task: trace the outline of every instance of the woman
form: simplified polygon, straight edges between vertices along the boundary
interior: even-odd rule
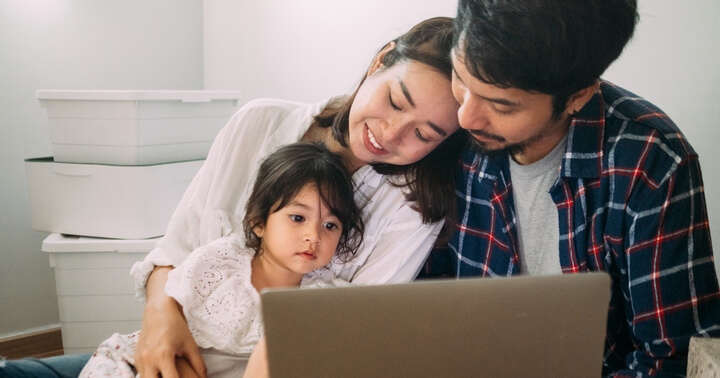
[[[205,163],[189,187],[171,220],[166,234],[146,259],[133,267],[139,297],[147,300],[135,361],[140,376],[176,377],[175,358],[185,358],[200,376],[205,376],[205,366],[177,303],[163,292],[168,272],[178,265],[195,249],[242,227],[243,207],[252,187],[256,168],[262,159],[281,146],[301,140],[325,143],[331,151],[343,157],[353,175],[356,203],[361,208],[365,229],[364,242],[354,259],[347,264],[333,260],[331,268],[339,278],[358,284],[375,284],[410,281],[415,277],[442,229],[444,217],[453,216],[455,201],[453,178],[459,151],[466,138],[457,121],[458,105],[451,92],[451,69],[452,19],[441,17],[425,20],[380,50],[353,94],[310,105],[277,100],[255,100],[242,107],[217,137]]]
[[[356,189],[355,199],[361,209],[366,228],[363,247],[349,264],[334,263],[333,269],[340,278],[359,284],[373,284],[410,281],[415,277],[441,230],[443,217],[450,214],[455,202],[452,174],[464,135],[458,132],[457,105],[450,88],[451,67],[449,58],[452,36],[452,19],[434,18],[421,23],[380,50],[354,94],[311,106],[274,100],[253,101],[244,106],[217,137],[205,164],[189,188],[172,219],[166,235],[144,261],[133,268],[141,297],[147,289],[147,303],[135,362],[142,376],[174,374],[174,356],[184,356],[200,375],[204,375],[204,365],[176,303],[163,292],[167,273],[197,247],[237,229],[243,214],[242,206],[252,183],[256,163],[281,145],[301,140],[325,143],[331,151],[344,157],[353,176]],[[381,173],[394,174],[390,179]]]

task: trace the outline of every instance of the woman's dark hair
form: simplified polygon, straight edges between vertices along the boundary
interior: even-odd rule
[[[445,230],[437,240],[442,241],[448,236],[454,222],[456,203],[454,176],[460,152],[468,139],[467,131],[460,129],[447,138],[430,153],[417,162],[409,165],[399,166],[384,164],[372,164],[375,171],[385,175],[394,175],[399,179],[391,181],[394,185],[406,188],[406,200],[412,203],[413,208],[421,214],[424,223],[431,223],[446,219]],[[450,79],[452,70],[450,55],[453,38],[453,19],[446,17],[436,17],[421,22],[404,34],[394,40],[396,47],[385,54],[381,62],[385,70],[400,62],[413,61],[419,62],[435,69]],[[323,111],[315,117],[316,124],[324,128],[331,127],[335,139],[347,148],[350,110],[359,89],[367,76],[363,76],[354,93],[329,103]]]
[[[556,116],[563,112],[571,95],[593,84],[620,54],[632,36],[638,19],[637,0],[460,0],[455,25],[454,43],[464,57],[465,66],[473,76],[484,82],[501,87],[511,87],[554,96],[553,109]]]
[[[261,164],[253,188],[246,205],[246,212],[243,224],[246,246],[255,250],[257,254],[261,253],[261,240],[253,231],[255,227],[266,224],[269,215],[285,207],[305,185],[310,184],[316,187],[325,206],[338,218],[342,225],[342,233],[335,255],[343,261],[347,261],[353,258],[362,241],[364,226],[359,210],[354,201],[352,179],[341,157],[332,153],[322,143],[296,142],[282,147],[267,157]]]

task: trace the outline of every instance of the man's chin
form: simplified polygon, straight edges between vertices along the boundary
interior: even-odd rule
[[[470,148],[476,153],[481,155],[485,155],[491,157],[512,155],[512,156],[523,153],[528,145],[526,144],[522,144],[508,145],[493,149],[489,147],[487,143],[478,140],[473,137],[470,144]]]

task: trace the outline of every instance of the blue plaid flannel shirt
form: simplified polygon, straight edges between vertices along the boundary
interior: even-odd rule
[[[608,318],[603,376],[685,375],[689,338],[694,335],[720,337],[720,294],[714,265],[702,179],[697,155],[676,126],[667,115],[650,103],[610,83],[601,81],[601,88],[572,121],[559,177],[549,192],[557,207],[559,223],[559,257],[563,272],[604,271],[611,275],[613,282]],[[447,247],[434,250],[426,266],[426,276],[450,275],[461,277],[473,276],[492,277],[519,274],[516,218],[507,156],[481,156],[467,150],[461,158],[457,179],[458,223],[454,236]]]

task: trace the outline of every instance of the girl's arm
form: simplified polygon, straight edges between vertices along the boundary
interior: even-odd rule
[[[206,368],[180,308],[176,301],[165,294],[164,289],[168,274],[173,267],[155,267],[147,282],[147,303],[143,314],[142,327],[135,356],[135,365],[140,376],[149,377],[155,376],[159,373],[166,378],[178,378],[178,371],[176,367],[176,357],[182,357],[199,377],[206,377]]]
[[[245,378],[262,378],[269,377],[269,370],[265,337],[263,337],[256,346],[250,357],[243,376]]]

